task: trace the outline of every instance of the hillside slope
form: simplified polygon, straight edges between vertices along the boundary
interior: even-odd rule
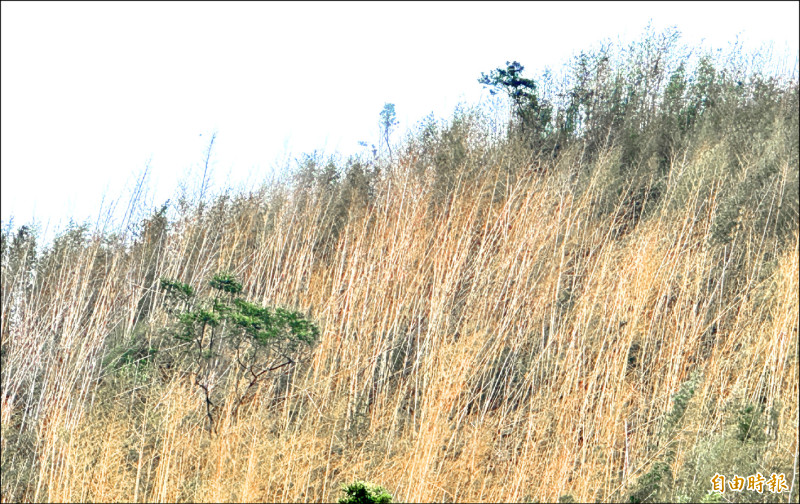
[[[361,158],[338,163],[309,155],[290,179],[243,193],[226,192],[205,203],[186,195],[148,215],[135,229],[101,233],[76,226],[42,252],[29,228],[2,236],[2,501],[335,501],[341,485],[359,478],[381,484],[399,501],[701,500],[710,489],[713,475],[784,474],[788,486],[797,485],[798,417],[798,82],[700,58],[693,67],[682,64],[670,34],[644,41],[628,53],[589,52],[572,62],[575,78],[560,97],[537,80],[535,105],[527,101],[501,133],[482,109],[459,110],[449,122],[423,124],[386,158]],[[166,308],[160,279],[176,279],[193,287],[199,297],[210,295],[209,278],[227,270],[242,282],[244,297],[257,305],[286,307],[304,313],[320,327],[320,338],[307,358],[265,375],[241,402],[229,367],[212,370],[218,407],[210,414],[185,344],[171,335],[176,318]],[[772,500],[779,496],[766,490],[725,493],[732,501]]]

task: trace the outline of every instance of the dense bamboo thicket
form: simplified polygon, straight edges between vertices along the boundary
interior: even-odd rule
[[[484,109],[461,109],[446,123],[427,122],[384,157],[363,156],[340,163],[309,155],[287,179],[247,191],[226,191],[204,201],[186,195],[113,232],[73,225],[42,250],[31,227],[2,233],[2,501],[336,501],[342,484],[358,479],[382,484],[397,501],[696,501],[707,497],[713,475],[783,474],[789,488],[781,494],[725,491],[726,501],[796,501],[798,433],[798,76],[767,75],[756,62],[735,52],[727,59],[682,54],[676,34],[668,31],[619,52],[607,46],[574,58],[557,87],[548,73],[537,79],[536,98],[499,130]],[[219,271],[236,274],[250,302],[302,311],[320,327],[320,338],[307,359],[266,375],[244,405],[220,401],[215,430],[210,429],[202,393],[193,380],[184,342],[174,339],[159,280],[178,279],[207,296],[210,277]],[[223,398],[230,385],[222,368],[217,383]]]

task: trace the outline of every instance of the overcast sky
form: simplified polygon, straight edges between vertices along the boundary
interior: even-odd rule
[[[630,42],[640,36],[650,19],[656,31],[674,25],[682,32],[682,43],[726,48],[739,35],[746,51],[770,43],[794,65],[798,52],[798,2],[646,2],[530,3],[512,2],[374,3],[136,2],[130,3],[2,2],[2,150],[2,221],[20,224],[36,219],[51,232],[71,217],[78,221],[96,218],[102,201],[124,196],[136,177],[149,162],[153,206],[173,196],[180,177],[200,167],[212,132],[217,132],[211,163],[219,183],[254,185],[285,160],[316,149],[346,155],[361,151],[357,141],[377,142],[378,116],[385,102],[394,102],[402,131],[432,112],[439,118],[449,117],[458,102],[476,103],[487,96],[476,78],[508,60],[519,60],[533,76],[546,66],[557,68],[576,52],[596,46],[603,38]]]

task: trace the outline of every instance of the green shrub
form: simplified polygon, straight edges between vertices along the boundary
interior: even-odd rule
[[[673,467],[678,439],[690,401],[697,386],[699,374],[682,385],[680,391],[675,395],[673,407],[666,418],[659,437],[667,443],[665,453],[652,464],[649,471],[640,478],[628,497],[629,502],[773,502],[782,495],[765,490],[761,494],[750,490],[733,492],[726,488],[725,494],[711,491],[711,479],[716,475],[747,477],[759,473],[766,475],[784,474],[789,485],[792,472],[792,457],[769,457],[767,451],[770,439],[764,432],[770,424],[773,431],[777,426],[777,404],[768,414],[763,407],[751,404],[741,405],[734,404],[726,416],[726,428],[713,436],[704,436],[693,446],[680,467]]]
[[[342,485],[342,491],[347,495],[339,499],[339,504],[388,504],[392,502],[392,497],[383,487],[361,481],[356,481],[349,485]]]
[[[671,466],[675,459],[676,445],[679,432],[681,430],[688,406],[701,380],[700,372],[694,372],[688,381],[683,383],[678,391],[673,397],[673,405],[666,417],[659,438],[665,445],[666,451],[637,482],[636,486],[629,496],[629,502],[633,503],[650,502],[662,502],[667,501],[674,490],[674,478]]]
[[[767,478],[773,473],[784,474],[787,483],[791,485],[793,457],[767,451],[772,440],[764,433],[769,424],[773,435],[777,435],[777,410],[781,407],[777,402],[769,412],[761,406],[750,404],[740,405],[734,404],[726,416],[726,426],[722,431],[712,436],[705,437],[697,443],[676,475],[675,491],[690,502],[714,502],[714,499],[721,499],[726,502],[771,502],[783,500],[783,495],[765,490],[761,493],[746,489],[740,492],[733,492],[727,489],[723,496],[717,492],[709,493],[711,486],[711,478],[718,474],[729,478],[735,475],[747,477],[756,473],[764,474]]]
[[[257,385],[262,377],[274,371],[295,365],[302,358],[302,351],[310,349],[319,337],[319,329],[300,313],[280,308],[271,309],[253,304],[238,297],[244,288],[231,273],[219,273],[210,280],[209,285],[217,292],[213,297],[193,303],[195,292],[189,285],[163,278],[160,282],[177,323],[169,330],[175,338],[189,343],[190,372],[195,378],[195,384],[204,392],[206,412],[210,431],[215,431],[216,412],[222,403],[233,400],[234,413]]]

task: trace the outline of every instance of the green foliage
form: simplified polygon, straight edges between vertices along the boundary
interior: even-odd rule
[[[718,492],[709,491],[701,498],[700,502],[704,504],[713,504],[723,502],[723,494]]]
[[[315,152],[304,156],[298,167],[295,176],[296,213],[301,214],[315,208],[314,224],[318,232],[314,234],[313,250],[317,258],[327,260],[335,252],[340,234],[352,217],[361,214],[374,203],[376,186],[380,173],[379,168],[371,163],[366,163],[357,157],[350,157],[341,168],[334,157],[329,158],[323,165],[324,158]]]
[[[676,476],[674,487],[674,494],[680,496],[687,502],[712,502],[720,497],[720,493],[709,493],[711,478],[716,474],[724,475],[729,478],[735,475],[746,477],[756,473],[769,474],[784,474],[789,484],[791,479],[793,458],[790,454],[767,456],[767,452],[771,439],[765,433],[769,429],[773,435],[777,435],[777,411],[781,406],[777,402],[768,415],[763,407],[751,404],[740,405],[732,404],[726,417],[724,428],[719,432],[711,436],[702,436],[693,447]],[[726,491],[723,497],[726,502],[772,502],[779,495],[766,491],[760,493],[746,489],[741,492]]]
[[[458,111],[450,124],[441,131],[436,151],[433,157],[433,187],[434,197],[432,201],[437,205],[447,201],[457,185],[460,177],[466,172],[465,162],[467,158],[468,148],[467,138],[469,134],[470,122],[472,118],[469,114]]]
[[[181,301],[188,301],[188,299],[194,296],[194,291],[192,287],[186,284],[162,278],[161,281],[161,289],[167,292],[167,298],[176,298]]]
[[[790,242],[797,227],[800,205],[798,165],[788,165],[785,150],[787,143],[786,137],[799,134],[788,122],[779,118],[768,125],[764,124],[748,134],[750,140],[731,141],[729,147],[735,160],[731,160],[726,174],[727,190],[722,194],[718,212],[713,218],[711,244],[725,245],[731,242],[737,234],[756,234],[775,239],[784,245]],[[772,131],[768,136],[762,136],[755,131]],[[764,119],[752,119],[756,126]],[[749,145],[749,152],[742,150],[742,145]],[[749,121],[742,120],[740,124],[744,127]],[[775,115],[763,113],[767,117]]]
[[[506,62],[506,68],[501,67],[491,71],[489,75],[482,72],[478,82],[490,88],[490,93],[494,95],[501,91],[506,93],[512,100],[514,105],[521,108],[529,104],[535,104],[536,100],[536,86],[533,80],[522,77],[521,74],[524,68],[518,61]]]
[[[23,225],[18,228],[16,233],[8,244],[8,237],[10,233],[8,228],[4,231],[2,260],[3,290],[4,297],[13,289],[28,290],[32,285],[34,272],[38,263],[36,242],[38,233],[33,226]]]
[[[4,267],[7,259],[7,256],[11,231],[12,221],[7,222],[9,223],[1,225],[0,234],[0,266]]]
[[[351,158],[347,160],[345,168],[345,174],[340,193],[339,204],[342,210],[352,213],[365,209],[375,202],[375,184],[378,174],[377,169],[372,169],[356,158]]]
[[[232,399],[236,410],[266,373],[294,365],[301,359],[303,350],[309,350],[319,337],[319,329],[300,313],[280,308],[271,309],[254,304],[238,297],[244,288],[233,274],[224,272],[214,275],[209,284],[218,294],[193,304],[194,291],[190,286],[174,280],[162,279],[161,284],[166,300],[173,308],[181,304],[183,311],[173,311],[176,321],[170,333],[177,339],[191,343],[188,352],[192,361],[190,372],[195,376],[195,383],[204,392],[206,401],[206,414],[213,432],[216,419],[215,412],[220,404]],[[228,378],[220,382],[218,376],[225,374]],[[229,397],[228,390],[232,390],[233,397]],[[226,375],[228,367],[233,370]]]
[[[342,485],[342,490],[346,495],[338,500],[339,504],[390,504],[392,501],[392,497],[383,487],[361,481],[356,481],[348,485]]]
[[[739,229],[751,233],[764,229],[779,236],[782,242],[790,242],[799,211],[796,150],[797,140],[797,79],[785,82],[773,77],[765,78],[757,65],[750,65],[733,54],[727,60],[710,53],[695,55],[679,44],[680,33],[672,27],[658,34],[649,25],[641,39],[619,50],[607,42],[595,50],[581,51],[567,68],[558,86],[544,85],[554,80],[547,69],[538,79],[521,77],[523,66],[518,62],[510,62],[478,80],[494,94],[503,93],[511,99],[516,125],[508,135],[511,140],[524,130],[527,141],[522,143],[531,155],[550,151],[554,156],[570,144],[580,143],[580,165],[589,167],[611,148],[619,153],[617,166],[598,195],[602,214],[624,209],[626,225],[636,223],[643,211],[659,203],[670,181],[687,175],[674,172],[697,148],[729,138],[730,166],[727,183],[716,197],[723,204],[720,212],[714,215],[714,244],[727,244]],[[689,179],[689,187],[706,192],[710,190]],[[698,201],[707,201],[707,194],[698,194]]]
[[[150,347],[151,348],[141,349],[131,348],[125,351],[120,357],[119,361],[122,366],[134,365],[141,366],[145,364],[149,360],[157,353],[157,349]]]
[[[128,378],[140,383],[145,383],[150,382],[153,378],[153,366],[158,356],[158,349],[150,346],[141,338],[137,331],[134,331],[134,335],[124,344],[110,351],[110,355],[105,358],[103,365],[103,369],[113,369],[118,378]]]
[[[169,205],[169,200],[151,215],[142,220],[139,231],[132,248],[132,256],[139,258],[135,267],[141,279],[141,285],[146,287],[139,301],[135,321],[144,320],[154,308],[157,292],[155,285],[161,263],[164,259],[164,254],[169,226],[169,221],[166,215]]]
[[[672,483],[672,473],[669,464],[663,461],[659,461],[654,463],[649,471],[641,477],[637,483],[637,488],[629,495],[629,502],[634,503],[659,502],[665,502],[664,496]]]
[[[663,434],[666,438],[672,438],[677,432],[681,425],[687,410],[689,403],[693,397],[702,377],[699,371],[695,371],[687,381],[682,384],[678,391],[673,397],[673,405],[667,416],[662,430]]]
[[[764,440],[764,435],[763,428],[760,429],[761,411],[754,405],[750,404],[740,409],[737,416],[736,423],[737,430],[735,435],[736,439],[743,443],[750,441],[756,442]]]
[[[674,397],[672,408],[666,417],[659,439],[666,443],[661,455],[638,481],[628,497],[629,502],[721,502],[721,494],[710,491],[711,485],[710,481],[714,474],[747,476],[757,473],[767,474],[782,473],[789,479],[792,472],[792,455],[769,458],[765,456],[770,440],[765,432],[770,431],[777,436],[777,410],[781,407],[777,403],[768,415],[763,407],[750,404],[742,406],[732,405],[726,419],[726,426],[723,431],[711,436],[699,436],[688,453],[683,464],[672,473],[680,427],[684,421],[689,404],[699,383],[699,374],[695,374],[679,390]],[[740,492],[725,492],[724,500],[730,502],[770,502],[776,495],[765,491],[761,494],[747,490]]]
[[[674,480],[671,465],[674,461],[675,455],[675,444],[689,404],[701,379],[700,372],[694,372],[688,381],[683,383],[673,398],[673,405],[666,417],[659,439],[666,444],[663,454],[637,482],[636,486],[629,496],[629,502],[633,503],[654,502],[665,502],[673,490]]]
[[[9,326],[8,322],[13,316],[20,301],[32,295],[36,286],[36,271],[41,261],[37,256],[37,249],[36,244],[37,232],[34,227],[22,225],[10,241],[11,222],[2,232],[2,255],[0,259],[0,296],[2,300],[2,310],[0,314],[3,322],[3,343],[7,344],[5,339]],[[5,363],[5,349],[3,347],[1,360]]]
[[[429,205],[429,217],[436,220],[445,208],[458,188],[470,184],[479,183],[480,161],[473,156],[475,146],[486,139],[485,132],[482,132],[480,111],[474,108],[458,106],[450,122],[437,123],[431,114],[419,123],[406,151],[416,181],[432,193]]]
[[[535,80],[522,77],[523,65],[516,61],[506,63],[506,68],[499,67],[488,74],[482,73],[477,82],[489,88],[490,94],[494,95],[501,92],[507,95],[511,100],[514,113],[518,121],[518,125],[521,133],[536,136],[543,134],[552,117],[552,108],[549,103],[539,98]]]
[[[232,294],[239,294],[242,290],[242,284],[236,281],[235,277],[229,273],[221,273],[214,276],[210,282],[211,287],[217,290]]]

